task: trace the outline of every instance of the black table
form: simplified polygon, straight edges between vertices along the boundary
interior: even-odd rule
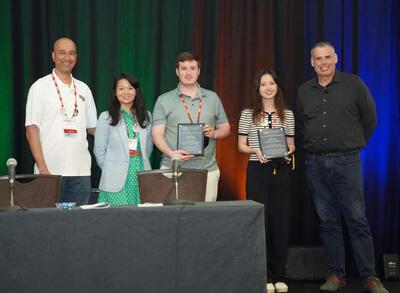
[[[237,293],[265,292],[266,274],[263,206],[251,201],[231,202],[201,203],[183,206],[143,207],[117,207],[100,210],[83,210],[78,208],[71,210],[47,209],[34,209],[27,211],[0,213],[0,292],[116,292],[198,293],[222,292]]]

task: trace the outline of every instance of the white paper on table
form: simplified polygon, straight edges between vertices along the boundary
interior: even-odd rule
[[[101,202],[99,203],[91,204],[87,205],[83,205],[79,206],[80,208],[85,209],[103,209],[111,207],[109,203]]]
[[[150,207],[163,206],[163,204],[161,203],[144,203],[137,205],[140,207]]]

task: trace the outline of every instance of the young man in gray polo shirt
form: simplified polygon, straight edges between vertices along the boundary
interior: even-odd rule
[[[216,140],[225,138],[230,135],[230,126],[222,104],[219,98],[215,92],[201,88],[197,81],[200,74],[200,70],[201,64],[199,59],[190,52],[183,52],[178,56],[176,64],[176,72],[179,82],[177,88],[165,93],[159,97],[155,105],[153,113],[153,121],[152,134],[154,143],[163,154],[161,164],[161,168],[171,168],[171,158],[179,158],[182,167],[187,168],[208,169],[206,196],[206,201],[216,201],[218,189],[218,182],[220,174],[215,158],[216,148]],[[205,136],[209,141],[204,150],[204,156],[193,156],[182,150],[177,150],[177,132],[179,123],[205,123],[203,130]]]

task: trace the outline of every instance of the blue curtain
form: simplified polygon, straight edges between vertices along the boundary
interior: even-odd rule
[[[375,247],[378,255],[389,252],[399,252],[400,242],[400,119],[400,93],[399,89],[400,73],[400,64],[398,55],[400,51],[399,37],[400,33],[400,8],[399,1],[395,0],[332,1],[306,0],[305,5],[305,14],[304,33],[306,46],[305,61],[309,63],[310,49],[315,42],[324,40],[329,41],[335,46],[339,58],[338,69],[344,71],[355,73],[363,79],[369,88],[375,100],[378,116],[378,124],[374,134],[362,154],[363,158],[364,183],[368,218],[374,238]],[[310,77],[314,74],[310,65],[306,64],[306,75]]]

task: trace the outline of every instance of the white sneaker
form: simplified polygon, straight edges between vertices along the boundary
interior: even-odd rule
[[[276,284],[275,282],[275,286],[276,292],[288,292],[288,287],[285,283],[281,282],[277,282]]]
[[[266,287],[267,293],[273,293],[275,292],[275,288],[273,284],[274,283],[267,283]]]

